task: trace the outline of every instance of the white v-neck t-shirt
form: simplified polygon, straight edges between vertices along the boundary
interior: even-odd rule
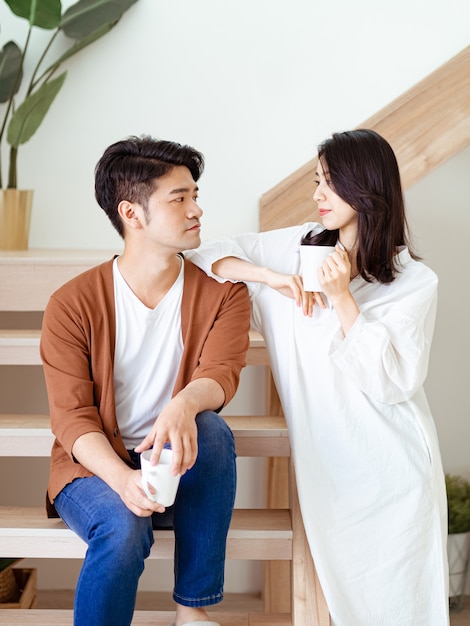
[[[164,297],[154,309],[147,308],[133,292],[120,273],[116,258],[113,265],[116,323],[116,336],[114,366],[115,401],[117,420],[123,441],[127,449],[134,449],[148,433],[162,409],[171,399],[183,352],[183,345],[181,327],[181,308],[184,280],[184,260],[181,258],[181,270],[175,282]]]

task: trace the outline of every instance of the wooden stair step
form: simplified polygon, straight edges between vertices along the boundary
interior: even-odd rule
[[[37,329],[33,330],[28,329],[14,330],[0,330],[0,365],[42,365],[39,352],[39,347],[41,331]],[[246,357],[247,365],[269,365],[269,359],[264,341],[261,335],[254,331],[250,331],[250,346]]]
[[[43,508],[35,507],[15,507],[1,506],[0,511],[0,554],[6,558],[84,558],[86,544],[58,518],[48,519]],[[286,509],[235,509],[227,540],[227,558],[249,560],[292,560],[292,528],[290,511]],[[159,530],[154,532],[155,542],[151,550],[150,558],[163,559],[174,559],[174,535],[172,531]]]
[[[0,330],[0,365],[42,365],[39,353],[40,330]]]
[[[235,439],[237,455],[249,457],[289,457],[291,452],[287,427],[284,416],[273,416],[269,415],[257,416],[230,416],[222,415],[232,430]]]
[[[283,416],[223,416],[231,428],[234,434],[238,456],[260,457],[286,457],[290,455],[290,447],[286,423]],[[50,429],[50,420],[48,415],[0,414],[0,456],[17,457],[27,456],[40,457],[49,456],[54,438]]]
[[[47,303],[50,295],[63,284],[76,276],[92,267],[111,259],[119,251],[111,250],[95,250],[30,249],[23,251],[0,251],[0,302],[2,302],[2,310],[9,311],[43,311]]]
[[[50,427],[50,419],[48,415],[36,414],[0,414],[0,456],[3,457],[46,457],[50,456],[51,447],[54,439]]]
[[[264,339],[257,331],[250,330],[250,343],[246,358],[246,364],[254,366],[257,365],[269,366],[270,362],[269,357]]]
[[[21,610],[6,610],[0,610],[0,624],[8,624],[8,626],[25,626],[32,624],[39,626],[73,626],[73,612],[69,610],[35,609]],[[257,612],[250,613],[236,612],[225,612],[221,610],[213,610],[209,608],[208,612],[210,619],[218,622],[223,626],[292,626],[292,621],[290,615],[282,613],[272,614]],[[145,611],[137,610],[134,614],[131,626],[167,626],[174,621],[174,611]]]

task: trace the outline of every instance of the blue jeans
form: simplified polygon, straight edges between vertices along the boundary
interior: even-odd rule
[[[215,413],[206,411],[199,414],[196,419],[198,430],[198,456],[194,467],[182,477],[176,499],[171,511],[149,517],[138,517],[127,508],[116,492],[96,476],[74,480],[62,490],[55,500],[56,509],[66,525],[87,543],[88,548],[80,574],[75,595],[74,626],[127,626],[131,624],[139,578],[144,568],[144,560],[149,554],[153,541],[152,527],[166,526],[172,523],[175,535],[175,584],[173,596],[176,602],[184,606],[201,607],[218,603],[223,599],[223,591],[226,539],[233,509],[236,487],[235,447],[232,432],[223,419]],[[133,461],[138,461],[138,456],[134,452]],[[157,519],[163,515],[163,525]]]

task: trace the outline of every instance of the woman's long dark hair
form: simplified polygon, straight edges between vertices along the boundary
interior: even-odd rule
[[[411,248],[410,244],[398,164],[394,153],[388,142],[375,131],[366,128],[334,134],[319,146],[318,155],[330,188],[358,213],[357,256],[357,268],[362,277],[369,282],[374,278],[381,283],[389,283],[393,281],[399,269],[396,256],[397,246],[407,245],[413,258],[418,258]],[[308,234],[302,240],[301,244],[322,245],[335,245],[338,238],[338,230],[331,231],[325,230],[316,235]]]

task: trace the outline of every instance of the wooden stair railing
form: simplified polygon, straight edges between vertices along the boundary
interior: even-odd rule
[[[283,463],[278,479],[285,485],[291,484],[291,495],[279,507],[272,495],[267,498],[267,507],[234,511],[227,544],[227,558],[289,564],[289,579],[280,610],[274,610],[275,580],[266,585],[265,613],[232,615],[215,608],[210,614],[224,625],[230,624],[296,626],[328,626],[330,620],[323,596],[310,558],[298,504],[293,470],[290,465],[290,448],[285,421],[276,402],[276,394],[269,374],[267,390],[268,406],[276,409],[272,415],[254,416],[224,416],[234,433],[238,456],[262,457]],[[28,251],[24,253],[0,253],[0,306],[2,311],[42,311],[51,293],[66,280],[110,257],[111,253],[91,253],[68,251]],[[83,558],[86,545],[59,520],[47,519],[43,508],[2,505],[0,509],[0,554],[5,557],[66,558]],[[48,456],[53,441],[48,415],[9,414],[0,414],[0,456]],[[0,330],[0,365],[41,365],[39,353],[40,330]],[[0,624],[72,624],[72,613],[65,611],[27,610],[22,622],[15,621],[19,611],[0,610]],[[156,540],[149,558],[173,559],[174,538],[172,531],[155,531]],[[247,364],[269,368],[269,360],[262,337],[251,332]],[[149,611],[136,613],[134,624],[157,624],[171,622],[171,613]]]

